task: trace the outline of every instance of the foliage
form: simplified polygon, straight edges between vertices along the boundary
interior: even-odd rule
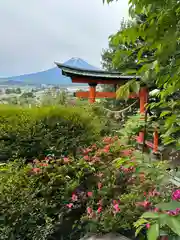
[[[138,235],[141,230],[145,227],[148,229],[147,234],[149,240],[155,240],[160,236],[165,234],[169,236],[175,235],[176,236],[180,236],[180,202],[176,201],[172,201],[168,203],[159,204],[157,205],[156,212],[148,212],[144,213],[138,221],[134,224],[137,229],[136,231],[136,235]],[[179,194],[179,198],[180,200],[180,196]]]
[[[98,170],[96,184],[92,189],[89,189],[89,200],[87,203],[87,211],[82,218],[82,223],[86,223],[86,232],[105,232],[131,230],[133,227],[133,223],[142,213],[148,209],[153,210],[160,199],[168,199],[169,195],[169,191],[165,191],[165,181],[169,177],[164,174],[166,168],[166,164],[161,162],[150,162],[148,156],[143,155],[129,146],[129,148],[118,141],[111,144],[112,138],[108,138],[104,142],[105,144],[104,148],[100,150],[90,148],[88,154],[86,150],[84,158],[91,162],[91,164],[95,161],[98,166]],[[95,160],[104,153],[107,152],[103,159],[103,162]],[[113,161],[112,165],[112,157],[119,156]],[[116,151],[117,155],[114,155]]]
[[[149,85],[155,84],[161,90],[159,95],[160,99],[159,103],[152,106],[155,107],[161,107],[169,110],[165,113],[167,114],[162,113],[162,118],[164,119],[163,130],[164,133],[163,138],[165,144],[176,143],[178,149],[180,145],[180,140],[179,136],[180,131],[179,118],[180,118],[179,111],[179,99],[173,97],[179,92],[180,87],[179,74],[179,33],[179,27],[180,17],[179,13],[180,5],[179,1],[163,0],[158,1],[138,0],[129,0],[130,6],[129,11],[133,20],[138,15],[145,15],[145,20],[138,25],[134,24],[130,28],[126,29],[116,36],[113,41],[117,42],[120,41],[129,44],[133,44],[139,39],[143,39],[143,44],[137,47],[133,47],[129,54],[130,55],[137,51],[137,62],[144,65],[135,73],[141,76],[143,82]],[[148,59],[146,55],[147,50],[149,52],[153,52],[152,58]],[[120,56],[120,49],[119,54]]]
[[[70,154],[75,155],[78,151],[78,147],[87,145],[98,138],[100,133],[103,128],[103,123],[99,121],[93,112],[84,109],[80,107],[50,107],[32,108],[30,109],[17,107],[1,106],[0,111],[0,143],[1,161],[6,161],[8,158],[19,157],[30,159],[37,157],[43,156],[48,153],[53,153],[58,156]]]
[[[87,174],[93,172],[93,169],[84,161],[74,161],[76,160],[66,158],[57,160],[56,161],[49,157],[42,161],[35,160],[32,164],[26,165],[14,162],[1,167],[0,170],[0,186],[1,196],[0,203],[1,207],[0,214],[0,239],[3,240],[15,239],[24,240],[44,240],[53,235],[58,235],[58,239],[69,239],[68,234],[72,232],[72,226],[75,220],[77,220],[83,209],[83,203],[78,203],[75,208],[70,214],[66,204],[70,201],[72,193],[75,189],[81,185],[86,184]]]

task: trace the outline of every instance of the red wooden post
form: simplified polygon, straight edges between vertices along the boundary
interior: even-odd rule
[[[148,91],[146,87],[142,87],[140,90],[139,94],[140,104],[140,113],[142,116],[143,121],[145,118],[146,109],[146,105],[148,101]],[[145,133],[146,132],[142,131],[139,133],[139,137],[138,139],[139,143],[143,143],[144,141],[144,137]]]
[[[91,103],[91,104],[95,102],[96,92],[96,85],[98,84],[89,84],[89,103]]]
[[[154,136],[153,144],[154,142],[153,147],[153,152],[156,153],[158,152],[158,132],[156,128],[155,130],[153,138]]]

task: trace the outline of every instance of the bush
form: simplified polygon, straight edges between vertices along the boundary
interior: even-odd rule
[[[139,151],[135,151],[131,146],[124,145],[117,137],[105,137],[103,141],[92,145],[87,148],[82,149],[77,160],[72,158],[55,159],[49,157],[42,161],[35,160],[34,162],[27,165],[14,163],[10,163],[4,168],[2,167],[0,174],[0,189],[3,194],[0,200],[1,209],[1,214],[0,218],[2,223],[0,231],[0,239],[22,239],[27,240],[32,239],[36,240],[47,239],[79,239],[80,232],[83,236],[87,232],[121,232],[129,230],[134,230],[134,222],[145,212],[149,210],[153,212],[157,211],[156,204],[162,201],[170,201],[172,187],[168,180],[168,176],[165,176],[166,162],[150,162],[148,155],[142,155]],[[174,199],[180,196],[178,191],[173,194]]]
[[[0,161],[7,161],[7,159],[15,157],[20,158],[32,159],[34,157],[41,157],[48,153],[53,153],[58,156],[62,155],[76,155],[79,147],[89,145],[92,141],[97,140],[103,127],[97,117],[92,112],[84,111],[84,109],[79,107],[50,107],[32,108],[30,109],[17,107],[1,106],[0,109]]]
[[[1,208],[0,213],[0,239],[3,240],[15,239],[24,240],[42,240],[49,239],[49,237],[58,235],[58,239],[69,239],[69,233],[72,233],[72,226],[76,220],[78,220],[83,212],[83,208],[82,204],[77,206],[74,210],[69,213],[69,208],[65,205],[71,201],[72,192],[83,183],[85,184],[86,176],[87,171],[91,173],[91,167],[87,165],[87,163],[83,161],[76,162],[67,158],[55,161],[46,158],[46,160],[40,162],[36,160],[33,164],[21,165],[19,161],[10,163],[0,167],[0,187],[1,193],[0,204]]]

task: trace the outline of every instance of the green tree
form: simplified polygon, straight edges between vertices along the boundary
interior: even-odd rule
[[[166,111],[162,111],[161,117],[163,118],[163,122],[162,131],[164,132],[163,136],[164,143],[169,144],[176,143],[177,147],[180,147],[180,100],[174,97],[180,92],[179,70],[180,62],[180,48],[179,44],[180,34],[180,2],[176,0],[150,0],[152,1],[144,0],[129,0],[129,10],[131,18],[134,19],[138,15],[145,15],[147,19],[138,25],[133,24],[130,28],[126,29],[114,38],[114,41],[121,41],[130,44],[134,44],[139,39],[143,39],[143,45],[136,47],[135,45],[130,52],[130,55],[137,51],[138,63],[142,64],[141,68],[135,74],[141,75],[142,81],[148,84],[154,82],[161,91],[159,95],[160,101],[156,104],[151,105],[152,108],[157,106],[162,108],[162,110],[166,109]],[[150,62],[146,56],[146,51],[153,52],[153,57]],[[110,2],[114,0],[106,0]],[[120,55],[121,50],[119,50]]]

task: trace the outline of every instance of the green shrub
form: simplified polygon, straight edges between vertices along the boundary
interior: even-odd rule
[[[93,141],[98,139],[102,127],[100,122],[96,116],[91,112],[79,107],[49,107],[33,108],[29,109],[25,108],[6,106],[0,106],[0,161],[6,161],[6,160],[14,157],[30,159],[37,157],[41,157],[49,153],[53,153],[58,156],[71,154],[76,155],[79,147],[88,145]]]
[[[58,234],[58,238],[54,239],[69,239],[69,235],[72,231],[72,227],[75,221],[81,216],[83,209],[82,204],[78,203],[76,209],[75,209],[69,213],[69,208],[65,205],[71,201],[72,192],[86,179],[86,171],[90,172],[92,168],[83,161],[76,162],[73,160],[69,163],[63,161],[63,159],[55,162],[47,160],[26,165],[20,164],[20,162],[12,162],[0,167],[0,191],[1,195],[0,202],[0,240],[8,240],[12,239],[21,240],[44,240],[49,239],[49,236]]]
[[[0,233],[0,239],[42,240],[59,239],[80,239],[76,238],[80,230],[83,235],[87,232],[122,232],[126,230],[133,230],[134,226],[133,223],[147,210],[156,211],[156,204],[162,201],[167,201],[171,196],[171,184],[169,187],[168,177],[163,175],[167,167],[165,162],[149,162],[149,158],[138,151],[135,151],[132,147],[123,145],[117,137],[105,137],[102,142],[92,145],[87,148],[82,150],[81,156],[77,161],[71,157],[58,160],[48,158],[42,162],[37,160],[32,164],[22,165],[15,163],[10,163],[0,169],[0,189],[1,193],[0,204],[1,208],[0,213],[1,226]]]

